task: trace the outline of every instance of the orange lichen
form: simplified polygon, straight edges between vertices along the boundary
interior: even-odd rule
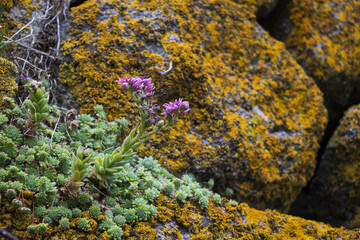
[[[169,0],[155,1],[121,1],[117,0],[99,1],[92,0],[72,9],[72,20],[69,37],[62,45],[62,53],[72,60],[60,65],[60,80],[70,86],[69,90],[81,106],[81,112],[91,111],[96,103],[103,104],[110,119],[125,117],[134,123],[137,114],[128,94],[114,81],[120,77],[138,75],[152,77],[157,89],[158,105],[182,96],[191,103],[192,112],[170,130],[165,131],[152,139],[139,150],[141,156],[152,155],[175,174],[190,171],[196,172],[199,178],[207,181],[209,176],[215,177],[215,189],[220,191],[229,187],[235,190],[235,198],[261,208],[276,208],[285,212],[312,175],[315,167],[315,157],[326,122],[326,110],[323,105],[322,93],[286,50],[284,44],[274,40],[257,24],[255,14],[258,1],[241,1],[241,4],[230,1],[173,1]],[[159,73],[168,69],[172,61],[172,69],[166,74]]]
[[[292,2],[291,13],[291,19],[295,27],[286,42],[287,47],[309,75],[313,77],[319,86],[323,91],[326,99],[331,107],[347,107],[348,101],[353,101],[352,98],[358,96],[360,91],[358,87],[359,83],[360,69],[360,2],[351,0],[325,0],[320,2],[316,2],[309,0],[296,0]]]

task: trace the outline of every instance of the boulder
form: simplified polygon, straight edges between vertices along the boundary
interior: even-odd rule
[[[126,223],[122,228],[122,239],[242,239],[246,240],[265,239],[336,239],[351,240],[360,238],[360,230],[349,230],[342,228],[335,228],[323,223],[308,220],[279,213],[271,210],[261,211],[251,208],[246,203],[238,204],[232,203],[225,199],[222,204],[217,204],[210,200],[207,208],[201,209],[199,205],[190,200],[185,203],[180,203],[175,199],[161,194],[156,200],[158,216],[146,222],[138,222],[131,226]],[[70,229],[62,229],[58,226],[51,225],[44,235],[26,232],[26,227],[32,223],[32,218],[28,216],[22,215],[18,212],[12,204],[2,201],[0,211],[1,215],[0,220],[0,228],[12,229],[11,233],[20,239],[55,239],[97,239],[106,240],[110,239],[108,232],[100,232],[95,230],[98,225],[97,220],[93,219],[85,212],[82,213],[89,221],[92,227],[85,232],[76,229],[76,222],[78,218],[73,218],[70,223]],[[31,201],[32,196],[25,192],[25,201]],[[33,218],[35,222],[42,221],[38,218]],[[104,219],[103,214],[98,219]]]
[[[360,139],[360,104],[350,108],[345,114],[327,146],[325,151],[321,158],[320,166],[310,187],[310,198],[308,202],[311,206],[311,214],[315,216],[319,219],[323,219],[335,225],[347,225],[351,227],[360,227],[360,184],[359,186],[360,179],[359,175],[360,169],[360,151],[359,147]]]
[[[327,120],[327,112],[323,104],[322,94],[312,79],[308,77],[286,49],[284,44],[273,39],[256,21],[257,7],[250,1],[235,2],[231,1],[174,1],[170,0],[156,1],[99,1],[91,0],[72,8],[71,21],[63,24],[67,34],[62,44],[62,64],[60,68],[60,80],[69,86],[70,91],[81,106],[81,112],[91,111],[96,103],[103,104],[110,119],[121,116],[133,120],[137,114],[130,97],[115,80],[125,76],[139,76],[152,77],[157,89],[157,97],[159,105],[176,98],[183,98],[191,103],[192,112],[184,121],[180,120],[173,128],[151,139],[148,144],[139,150],[141,156],[151,155],[160,160],[163,166],[178,175],[185,172],[194,172],[200,182],[214,178],[216,191],[224,193],[226,188],[232,188],[234,192],[233,198],[261,209],[270,208],[287,211],[290,205],[312,176],[316,165],[315,157]]]
[[[343,112],[349,107],[360,102],[360,13],[360,5],[359,1],[347,0],[326,0],[321,2],[308,0],[296,0],[292,3],[290,18],[294,25],[294,29],[287,39],[286,44],[287,48],[293,55],[309,76],[313,77],[316,82],[324,94],[325,102],[326,106],[329,111],[329,122],[337,122],[341,117]]]

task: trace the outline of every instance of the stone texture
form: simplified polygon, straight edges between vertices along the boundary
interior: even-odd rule
[[[360,150],[359,146],[360,142],[360,104],[350,108],[345,114],[327,146],[326,150],[321,159],[320,166],[310,188],[310,198],[308,202],[311,206],[311,210],[310,214],[314,215],[320,219],[325,219],[329,222],[338,225],[347,225],[351,227],[360,227],[360,175]]]
[[[305,70],[307,74],[313,77],[324,94],[326,106],[329,111],[330,122],[338,120],[342,115],[343,111],[350,106],[360,102],[360,13],[360,1],[356,0],[326,0],[322,1],[302,0],[294,0],[292,4],[291,13],[291,19],[295,26],[293,31],[288,38],[286,42],[287,49],[291,52],[298,62]]]
[[[125,1],[88,1],[73,10],[67,38],[62,44],[63,62],[60,68],[60,80],[67,85],[84,112],[91,110],[97,102],[104,105],[110,119],[117,117],[126,117],[132,122],[137,114],[128,94],[114,81],[121,77],[139,75],[153,78],[157,89],[158,105],[181,97],[190,102],[192,111],[185,119],[178,122],[176,126],[154,138],[140,150],[140,155],[153,155],[167,168],[177,175],[187,171],[194,172],[199,180],[207,181],[211,177],[215,177],[215,189],[223,194],[225,187],[231,187],[235,193],[232,198],[258,208],[274,208],[286,212],[297,195],[311,177],[316,165],[315,158],[327,119],[327,112],[323,105],[322,93],[286,50],[284,44],[271,38],[256,21],[256,8],[252,2],[235,3],[231,1]],[[172,62],[172,68],[168,73],[162,75],[169,67]]]
[[[341,228],[334,228],[325,224],[279,213],[271,210],[261,211],[251,208],[245,203],[239,205],[231,204],[224,198],[222,204],[216,204],[210,200],[208,208],[203,209],[189,200],[185,204],[179,203],[171,197],[160,195],[156,201],[158,211],[158,215],[155,219],[151,219],[147,222],[139,222],[131,226],[127,224],[122,227],[123,231],[122,239],[219,239],[233,239],[252,240],[263,239],[267,240],[280,239],[334,239],[351,240],[360,238],[360,230],[349,230]],[[26,227],[32,223],[31,217],[20,215],[12,204],[7,203],[6,199],[0,203],[0,227],[5,227],[12,230],[12,234],[21,239],[49,239],[49,238],[62,240],[79,239],[95,239],[108,240],[109,236],[107,232],[101,233],[93,229],[86,232],[73,230],[76,225],[77,218],[72,219],[70,225],[70,229],[61,229],[57,226],[51,226],[46,234],[42,235],[38,234],[30,234],[26,231]],[[99,220],[92,219],[85,211],[83,215],[91,222],[93,226],[97,226]],[[25,201],[31,203],[32,195],[27,192],[24,193]],[[34,221],[38,222],[42,220],[35,217]],[[99,219],[105,218],[102,214]]]

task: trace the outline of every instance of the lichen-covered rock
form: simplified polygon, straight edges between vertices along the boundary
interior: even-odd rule
[[[215,188],[220,192],[230,186],[234,191],[234,198],[261,209],[274,208],[285,211],[313,174],[315,167],[315,156],[327,119],[321,93],[312,79],[308,77],[286,50],[284,44],[271,38],[256,21],[254,1],[241,1],[241,4],[230,1],[175,1],[171,0],[127,1],[98,1],[90,0],[73,9],[67,39],[62,44],[63,63],[60,67],[60,80],[67,85],[84,112],[91,111],[96,103],[103,104],[110,119],[124,116],[128,119],[134,119],[136,110],[127,95],[115,81],[120,77],[137,75],[152,77],[158,90],[159,105],[180,96],[191,103],[192,113],[184,121],[180,120],[175,127],[155,137],[144,147],[139,150],[141,155],[152,155],[175,174],[187,171],[195,172],[199,180],[207,180],[211,177],[215,177]]]
[[[307,74],[314,78],[318,85],[324,93],[325,101],[329,111],[330,120],[337,118],[347,107],[360,102],[360,13],[360,1],[356,0],[326,0],[322,1],[302,0],[294,0],[291,9],[291,19],[295,26],[294,30],[287,39],[286,44],[288,49],[305,70]]]
[[[0,107],[3,105],[4,101],[4,96],[12,96],[17,88],[16,80],[17,78],[17,69],[14,63],[11,62],[5,59],[0,57]]]
[[[261,18],[267,16],[275,7],[278,3],[279,0],[234,0],[234,2],[241,4],[246,4],[244,5],[250,6],[252,5],[256,10],[256,14],[258,18]]]
[[[319,169],[310,188],[310,201],[312,212],[311,213],[321,219],[325,219],[331,223],[336,224],[346,224],[352,227],[360,227],[360,184],[360,150],[359,146],[360,140],[360,105],[356,105],[348,110],[345,114],[327,146],[325,152],[322,156]]]
[[[334,228],[325,224],[279,213],[271,210],[261,211],[251,208],[246,203],[238,204],[231,203],[225,199],[221,205],[214,203],[211,199],[207,208],[203,209],[192,201],[188,201],[184,204],[170,197],[162,195],[156,200],[158,216],[146,222],[138,222],[132,226],[125,224],[122,228],[123,239],[243,239],[245,240],[260,239],[336,239],[351,240],[360,238],[360,230],[348,230],[341,228]],[[89,222],[90,227],[86,232],[76,231],[74,228],[80,216],[71,220],[69,229],[63,229],[59,226],[49,226],[47,232],[42,235],[33,233],[26,231],[26,227],[32,223],[32,220],[36,223],[42,220],[37,217],[34,218],[19,214],[12,205],[2,201],[0,211],[0,228],[12,229],[11,233],[20,239],[49,239],[49,235],[54,239],[64,239],[68,240],[73,239],[100,239],[105,240],[109,239],[109,233],[105,232],[101,234],[93,228],[97,225],[97,221],[93,219],[84,211],[83,215]],[[30,205],[32,196],[29,192],[25,192],[24,199]],[[103,215],[98,219],[104,219]]]

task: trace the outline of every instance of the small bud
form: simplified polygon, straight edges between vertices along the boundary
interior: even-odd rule
[[[157,122],[155,126],[156,131],[157,130],[160,129],[164,126],[164,122],[165,121],[161,120]]]
[[[124,90],[128,90],[129,88],[129,87],[128,83],[123,83],[121,84]]]

